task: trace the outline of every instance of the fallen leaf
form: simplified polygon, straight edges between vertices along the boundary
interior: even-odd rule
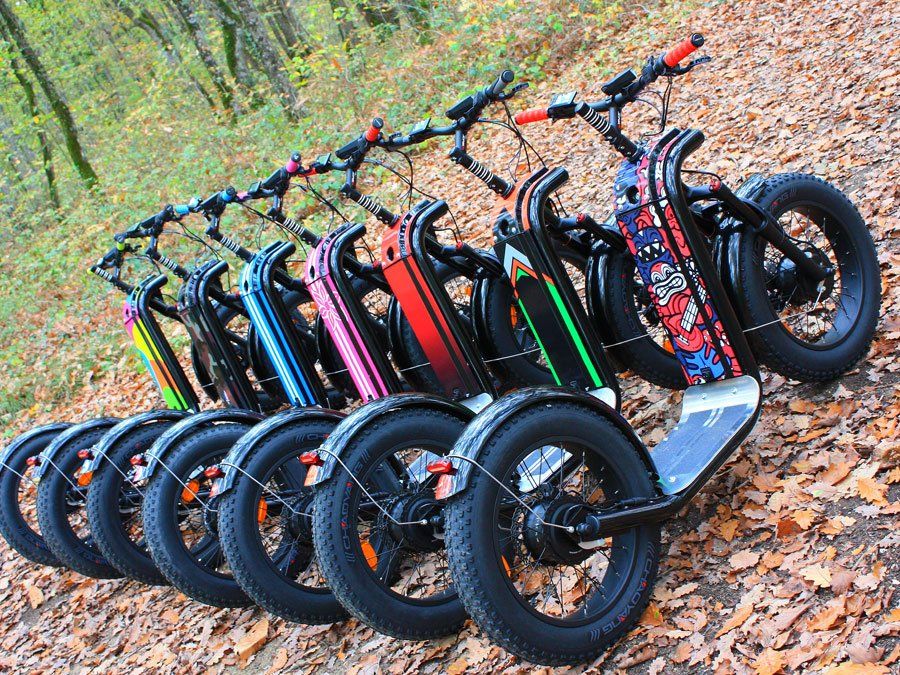
[[[459,675],[464,672],[468,667],[468,661],[462,657],[451,663],[447,670],[448,675]]]
[[[244,667],[252,656],[265,644],[267,638],[269,626],[269,622],[267,618],[262,618],[253,625],[250,629],[237,643],[233,649],[238,656],[240,667]]]
[[[888,667],[872,663],[857,664],[848,661],[825,671],[826,675],[889,675],[890,671]]]
[[[801,570],[801,574],[804,579],[811,582],[817,587],[826,588],[830,587],[832,579],[830,570],[820,564],[815,564]]]
[[[774,675],[782,670],[784,663],[784,658],[782,653],[769,647],[760,655],[753,665],[756,675]]]
[[[729,619],[723,625],[716,635],[718,637],[742,625],[750,616],[753,612],[754,608],[752,604],[748,604],[738,607]]]
[[[40,588],[30,585],[27,590],[28,600],[31,607],[35,609],[41,605],[44,601],[44,595]]]
[[[860,497],[871,503],[878,505],[883,505],[888,504],[884,496],[889,486],[877,482],[870,478],[859,478],[857,481],[857,489]]]
[[[733,570],[741,570],[756,565],[760,558],[760,554],[748,550],[744,550],[734,554],[729,559]]]
[[[807,623],[807,627],[812,630],[822,631],[830,629],[844,613],[846,609],[846,600],[842,598],[838,601],[834,601],[827,606]]]

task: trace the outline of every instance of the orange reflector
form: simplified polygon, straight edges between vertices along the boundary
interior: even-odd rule
[[[304,482],[304,486],[310,486],[314,484],[318,474],[319,470],[319,465],[313,465],[308,467],[307,473]]]
[[[142,455],[136,455],[131,457],[129,461],[132,466],[146,466],[147,462],[146,458]]]
[[[314,451],[308,451],[301,454],[299,457],[300,462],[305,465],[310,467],[315,466],[321,466],[324,464],[324,460],[320,457],[318,453]]]
[[[443,474],[438,480],[435,490],[435,498],[439,500],[447,498],[454,486],[454,479],[452,474]]]
[[[265,520],[268,510],[268,504],[262,497],[259,501],[257,512],[257,519],[260,524]]]
[[[206,477],[212,480],[223,477],[225,472],[219,467],[214,465],[207,468],[203,472]]]
[[[508,577],[511,577],[512,572],[510,566],[505,557],[506,556],[501,556],[501,560],[505,571]]]
[[[187,502],[191,502],[196,498],[196,494],[199,489],[200,485],[198,480],[191,480],[183,490],[181,496],[182,501]]]
[[[510,316],[511,324],[514,328],[518,323],[518,314],[517,309],[515,305],[510,305]]]
[[[362,551],[365,557],[367,563],[372,570],[377,569],[378,556],[373,546],[370,544],[368,540],[362,540],[360,543]]]
[[[93,472],[88,471],[88,472],[79,473],[76,477],[76,481],[79,486],[85,486],[89,484],[92,478]]]
[[[665,337],[663,344],[663,349],[667,352],[672,354],[676,353],[675,352],[674,348],[669,338]]]
[[[443,458],[429,462],[426,468],[428,472],[437,475],[452,475],[456,473],[456,469],[454,468],[450,459],[448,458]]]

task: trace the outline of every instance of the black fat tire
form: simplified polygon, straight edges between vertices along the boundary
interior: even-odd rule
[[[234,579],[211,572],[191,556],[183,541],[174,510],[183,487],[168,471],[160,466],[149,481],[146,488],[143,514],[145,535],[152,558],[159,570],[171,584],[193,599],[217,607],[243,607],[253,603],[240,588]],[[164,458],[169,469],[183,480],[198,466],[209,458],[214,463],[224,457],[241,436],[250,429],[250,424],[227,423],[199,429],[187,437]]]
[[[100,440],[109,428],[96,428],[72,437],[54,458],[57,469],[52,466],[46,468],[38,488],[37,512],[40,529],[46,543],[61,563],[80,574],[97,579],[121,578],[123,574],[105,559],[93,540],[93,533],[85,539],[80,539],[70,525],[67,515],[66,495],[70,485],[66,477],[72,480],[75,472],[83,461],[77,456],[78,450],[90,448]]]
[[[783,376],[804,382],[832,380],[852,369],[868,352],[876,328],[881,300],[880,271],[872,237],[857,209],[843,193],[830,184],[812,175],[792,173],[775,175],[767,179],[756,203],[776,217],[796,205],[813,205],[830,214],[848,241],[859,262],[862,300],[856,323],[842,341],[829,349],[816,349],[806,346],[793,337],[780,322],[746,333],[752,348],[759,361]],[[743,235],[741,242],[739,281],[738,286],[750,326],[760,326],[771,323],[776,317],[767,296],[759,266],[753,264],[757,236]]]
[[[18,497],[22,479],[19,475],[27,475],[29,468],[26,463],[29,457],[40,454],[64,429],[54,429],[38,435],[24,443],[11,454],[6,460],[7,467],[0,468],[0,533],[12,548],[30,561],[44,565],[58,567],[63,565],[49,548],[40,533],[34,530],[25,519],[22,512],[23,505],[19,503]],[[36,508],[36,504],[31,504],[29,508]]]
[[[143,551],[125,530],[120,512],[115,506],[118,502],[120,491],[125,480],[120,471],[128,474],[133,470],[129,460],[136,455],[145,453],[159,436],[172,425],[172,421],[157,421],[136,428],[110,448],[103,463],[93,474],[88,492],[87,511],[91,532],[96,545],[106,560],[124,575],[150,585],[162,585],[168,582],[159,571],[145,547]]]
[[[346,486],[350,479],[347,471],[339,465],[329,480],[318,487],[314,505],[314,542],[324,576],[338,601],[356,618],[383,634],[403,639],[422,640],[435,638],[458,632],[467,616],[455,593],[442,603],[427,607],[411,605],[390,594],[370,571],[363,557],[344,549],[342,506],[350,494]],[[436,446],[445,445],[449,450],[465,426],[465,422],[454,416],[433,410],[419,408],[401,410],[381,417],[359,432],[341,453],[341,459],[354,474],[360,475],[389,448],[399,446],[413,439],[430,441]]]
[[[605,281],[606,294],[603,300],[606,306],[605,317],[614,343],[623,343],[609,348],[611,356],[643,379],[661,387],[674,390],[685,389],[688,383],[680,364],[674,354],[665,350],[651,338],[638,315],[639,311],[636,301],[635,278],[635,264],[632,256],[627,251],[623,253],[610,253],[607,258]]]
[[[221,499],[219,506],[219,531],[227,560],[237,582],[253,601],[268,612],[290,621],[308,624],[332,623],[347,618],[347,614],[331,593],[306,591],[289,582],[272,567],[258,537],[257,511],[261,488],[240,472],[234,486]],[[241,469],[261,481],[288,458],[296,458],[305,451],[316,449],[334,428],[335,423],[323,420],[305,421],[285,427],[265,438],[242,463]]]
[[[534,663],[556,665],[590,662],[626,634],[638,620],[650,599],[658,569],[660,542],[660,526],[646,525],[637,530],[634,569],[644,572],[631,575],[622,598],[612,611],[582,627],[562,627],[545,622],[526,610],[511,591],[495,558],[491,523],[496,485],[485,473],[474,471],[466,491],[450,499],[445,514],[447,551],[454,583],[467,611],[492,641],[511,652]],[[626,480],[624,498],[651,496],[654,490],[647,470],[631,443],[616,426],[590,409],[572,404],[554,404],[529,408],[515,415],[496,430],[478,457],[479,462],[494,475],[503,476],[521,450],[546,437],[549,429],[565,429],[568,436],[577,436],[582,444],[593,449],[608,465],[618,467],[617,475]]]

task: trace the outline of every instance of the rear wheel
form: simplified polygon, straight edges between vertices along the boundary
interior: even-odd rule
[[[318,487],[314,507],[314,542],[325,578],[340,603],[354,616],[380,632],[399,638],[423,640],[453,633],[461,627],[466,615],[451,584],[440,527],[441,505],[434,498],[434,477],[424,469],[429,461],[448,452],[466,424],[455,416],[425,408],[406,408],[381,416],[355,435],[341,453],[341,463],[330,480]]]
[[[532,662],[551,665],[590,662],[629,631],[649,602],[657,572],[660,537],[659,525],[644,525],[597,540],[584,547],[563,528],[579,523],[586,512],[612,506],[623,500],[653,496],[655,492],[647,470],[633,446],[617,427],[585,406],[556,403],[529,408],[513,416],[493,433],[478,459],[485,471],[475,470],[466,491],[451,499],[445,511],[447,548],[453,579],[466,609],[492,640],[513,653]],[[487,472],[509,489],[504,491]]]
[[[346,613],[324,583],[312,540],[312,488],[304,487],[307,469],[298,459],[303,452],[318,448],[335,426],[333,422],[317,420],[299,422],[286,426],[259,442],[243,462],[233,487],[221,497],[219,508],[219,531],[227,560],[237,582],[253,601],[269,612],[291,621],[310,624],[330,623],[346,618]]]
[[[853,368],[867,353],[876,327],[881,299],[880,275],[876,251],[870,234],[857,210],[844,194],[831,185],[813,176],[801,174],[782,174],[768,178],[757,203],[778,220],[785,233],[808,255],[834,270],[821,282],[815,283],[796,269],[795,265],[761,236],[747,233],[741,235],[739,286],[749,323],[747,335],[757,357],[771,369],[787,377],[802,381],[820,381],[833,379]]]
[[[11,547],[30,561],[49,566],[58,566],[62,564],[49,548],[40,533],[36,510],[37,486],[31,477],[32,469],[27,463],[28,458],[39,455],[64,429],[54,425],[45,432],[39,433],[21,444],[4,460],[5,466],[0,469],[0,533]],[[15,444],[16,438],[10,442]]]
[[[163,432],[172,425],[172,421],[158,421],[135,428],[107,450],[105,462],[93,474],[88,492],[87,505],[87,516],[96,545],[106,559],[124,575],[147,584],[159,585],[167,583],[165,577],[159,572],[150,555],[143,529],[143,498],[146,485],[136,477],[137,468],[131,465],[130,459],[146,452]]]
[[[86,501],[91,475],[81,468],[85,461],[77,456],[79,451],[91,449],[109,429],[94,427],[70,438],[56,450],[52,466],[46,467],[38,487],[37,514],[41,532],[47,544],[59,560],[74,571],[93,578],[119,578],[124,575],[107,561],[97,546],[87,518]]]
[[[143,524],[151,555],[158,568],[171,584],[195,600],[218,607],[240,607],[253,604],[233,578],[218,537],[217,507],[216,498],[209,497],[213,479],[205,475],[204,471],[222,460],[241,436],[250,429],[250,424],[226,423],[199,429],[182,441],[163,460],[166,467],[159,467],[148,482],[144,497]]]

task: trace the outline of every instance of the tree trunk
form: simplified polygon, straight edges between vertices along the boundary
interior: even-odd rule
[[[188,0],[172,0],[173,5],[181,17],[193,42],[199,57],[204,64],[217,91],[223,106],[227,109],[233,109],[234,104],[233,91],[225,78],[208,45],[198,20]]]
[[[329,4],[334,21],[339,35],[346,48],[353,46],[354,42],[353,36],[356,27],[352,19],[349,9],[344,0],[329,0]]]
[[[215,104],[212,97],[202,84],[189,72],[177,46],[172,40],[169,34],[155,16],[144,7],[137,12],[122,0],[109,0],[114,8],[119,11],[135,26],[142,30],[161,47],[168,63],[174,68],[178,68],[190,81],[200,96],[208,103],[209,107],[214,108]]]
[[[73,163],[80,176],[89,187],[97,183],[97,175],[84,154],[78,135],[77,128],[69,108],[55,84],[50,78],[37,53],[28,41],[22,24],[12,11],[6,0],[0,0],[0,16],[11,38],[45,95],[58,121],[64,136],[68,152]]]
[[[273,87],[281,99],[283,107],[290,118],[296,121],[303,113],[297,90],[282,67],[282,61],[266,30],[261,18],[251,0],[233,0],[243,23],[259,54],[260,64]]]
[[[223,47],[227,67],[234,81],[246,88],[252,89],[254,83],[245,63],[239,27],[239,17],[226,0],[212,0],[210,6],[213,13],[221,26],[223,39]]]
[[[42,164],[48,188],[48,194],[51,202],[56,209],[60,208],[59,196],[56,184],[55,173],[52,162],[52,151],[49,141],[40,121],[40,113],[33,85],[28,79],[19,62],[15,56],[10,56],[11,69],[25,96],[23,108],[26,115],[32,121],[40,147],[42,155]],[[5,39],[9,39],[4,28],[0,33]]]
[[[373,28],[384,25],[399,26],[399,19],[395,8],[389,3],[383,3],[376,0],[362,0],[358,6],[361,13],[367,24]]]

